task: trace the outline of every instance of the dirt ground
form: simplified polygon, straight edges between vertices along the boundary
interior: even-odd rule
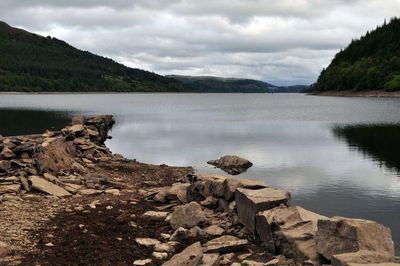
[[[13,252],[4,260],[0,261],[0,265],[132,265],[133,261],[145,257],[151,257],[152,250],[137,246],[134,239],[138,237],[160,238],[160,232],[168,230],[169,224],[165,222],[149,223],[141,218],[141,214],[149,210],[157,210],[154,204],[146,201],[146,197],[140,189],[172,185],[193,171],[192,168],[185,168],[151,165],[134,162],[113,162],[101,163],[92,170],[91,174],[100,174],[126,184],[126,188],[121,190],[121,195],[104,194],[57,199],[40,195],[31,197],[29,199],[6,202],[0,205],[0,238],[13,245]],[[131,226],[131,221],[137,224],[136,228]],[[155,260],[154,265],[159,264]],[[177,250],[181,249],[178,245]]]

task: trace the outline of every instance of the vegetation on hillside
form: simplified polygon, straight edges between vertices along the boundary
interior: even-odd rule
[[[44,37],[11,27],[4,22],[0,22],[0,91],[48,92],[101,91],[134,92],[155,92],[186,91],[183,85],[176,80],[138,69],[129,68],[110,59],[95,55],[89,52],[79,50],[56,38]]]
[[[295,86],[281,87],[273,85],[269,83],[257,80],[250,79],[228,78],[217,77],[207,76],[186,76],[172,75],[168,77],[176,79],[180,81],[189,87],[193,92],[212,93],[263,93],[286,92],[302,92],[310,87],[306,86],[300,86],[302,85]]]
[[[392,18],[389,23],[385,23],[372,32],[368,32],[358,40],[353,40],[349,46],[335,56],[330,65],[325,69],[321,73],[316,84],[312,85],[312,91],[350,90],[385,90],[389,91],[400,90],[400,18]]]

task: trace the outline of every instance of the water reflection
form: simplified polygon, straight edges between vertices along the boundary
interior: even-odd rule
[[[400,172],[400,158],[399,154],[400,146],[400,125],[396,124],[360,124],[358,125],[336,126],[332,128],[334,135],[341,140],[345,141],[350,148],[355,149],[359,151],[366,156],[367,156],[378,162],[381,166],[385,166],[390,169]]]
[[[43,133],[46,129],[57,130],[63,128],[70,120],[70,116],[67,112],[53,111],[34,110],[8,109],[0,109],[0,135],[7,136],[15,135],[32,134],[38,134]]]

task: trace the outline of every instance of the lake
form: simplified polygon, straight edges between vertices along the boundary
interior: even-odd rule
[[[239,155],[253,162],[254,166],[238,177],[258,178],[273,186],[289,190],[292,195],[292,203],[328,216],[335,215],[371,219],[391,227],[398,255],[400,239],[400,156],[396,153],[400,152],[400,98],[347,98],[310,96],[299,94],[81,94],[51,95],[0,95],[0,135],[39,133],[48,128],[57,129],[63,127],[74,114],[113,114],[117,122],[111,134],[114,138],[106,143],[112,151],[143,162],[184,166],[193,165],[199,171],[224,173],[207,165],[206,161],[228,154]]]

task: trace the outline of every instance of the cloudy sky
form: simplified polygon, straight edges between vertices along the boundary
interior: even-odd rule
[[[384,19],[400,14],[400,0],[67,0],[0,0],[0,19],[16,27],[62,39],[79,48],[109,57],[124,64],[164,74],[209,75],[232,77],[254,78],[278,84],[309,84],[315,81],[322,67],[326,66],[337,51],[344,47],[353,39],[383,23]]]

